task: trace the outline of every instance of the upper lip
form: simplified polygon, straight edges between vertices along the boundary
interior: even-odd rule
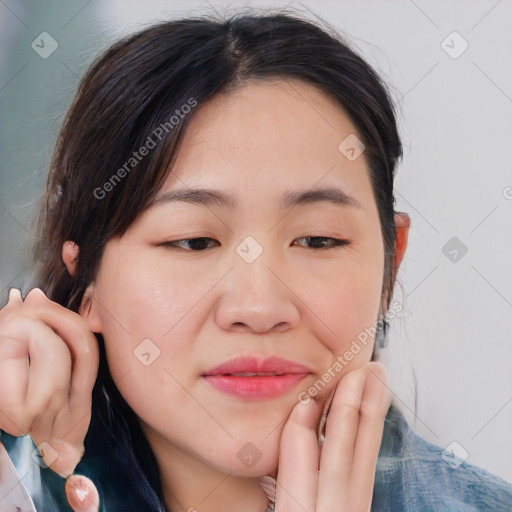
[[[231,374],[244,372],[255,373],[262,373],[267,372],[287,374],[297,374],[310,373],[310,369],[304,365],[275,356],[263,360],[250,356],[243,356],[231,359],[203,373],[204,376],[213,375]]]

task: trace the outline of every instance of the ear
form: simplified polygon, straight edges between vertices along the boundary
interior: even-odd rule
[[[94,297],[94,282],[88,286],[83,295],[81,303],[79,307],[78,312],[87,323],[91,331],[95,333],[101,333],[103,330],[101,316],[99,313],[100,307],[97,300]]]
[[[394,217],[395,229],[396,235],[395,246],[394,267],[392,271],[396,277],[398,269],[404,257],[407,246],[408,236],[410,225],[410,218],[408,214],[403,212],[395,212]],[[386,290],[383,296],[381,307],[381,314],[384,314],[387,308],[385,307],[388,301],[389,290]],[[372,353],[372,361],[374,361]]]
[[[69,241],[64,242],[62,248],[61,255],[68,272],[71,277],[75,277],[76,273],[76,269],[78,258],[79,248],[73,241]]]
[[[101,318],[98,312],[98,303],[94,299],[94,283],[91,283],[87,288],[83,295],[82,301],[78,311],[78,313],[82,316],[89,326],[89,329],[93,332],[102,333],[102,327]],[[79,247],[72,241],[67,240],[62,247],[62,259],[71,277],[75,277],[76,273],[78,259]]]
[[[407,246],[408,236],[410,225],[410,218],[408,214],[403,212],[395,212],[394,219],[396,231],[395,253],[394,264],[395,268],[395,272],[398,271],[398,268],[401,263],[405,253]]]

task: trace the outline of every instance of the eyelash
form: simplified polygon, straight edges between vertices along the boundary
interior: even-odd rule
[[[295,239],[298,240],[315,239],[326,240],[330,240],[333,242],[331,247],[313,247],[312,250],[318,250],[322,251],[350,245],[351,241],[342,239],[338,239],[330,237],[316,236],[308,236]],[[212,238],[206,237],[199,237],[197,238],[186,239],[171,241],[167,241],[160,244],[159,245],[171,248],[184,248],[177,245],[181,242],[187,242],[199,240],[213,240]],[[203,252],[204,248],[203,250],[191,250],[191,252]]]

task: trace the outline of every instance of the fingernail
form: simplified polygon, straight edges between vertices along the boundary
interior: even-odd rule
[[[21,293],[19,289],[13,287],[9,290],[8,301],[12,300],[16,297],[14,296],[21,296]]]
[[[89,493],[89,488],[87,484],[83,478],[78,478],[75,484],[75,492],[76,496],[81,503],[83,503]]]
[[[69,504],[76,510],[98,510],[98,495],[92,487],[94,484],[88,482],[87,477],[73,475],[71,476],[66,489],[66,493],[68,497]]]
[[[79,488],[76,488],[75,491],[76,495],[80,502],[84,502],[86,497],[87,497],[87,491],[83,490]]]

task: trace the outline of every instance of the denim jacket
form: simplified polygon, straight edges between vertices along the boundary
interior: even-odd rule
[[[512,484],[485,470],[456,457],[451,457],[450,452],[423,439],[412,430],[399,410],[393,404],[386,417],[382,441],[376,469],[371,512],[512,512]]]
[[[371,512],[512,512],[512,484],[480,468],[459,459],[448,456],[441,447],[431,444],[412,431],[400,411],[392,404],[387,414],[376,470]],[[155,500],[155,496],[143,495],[125,473],[123,465],[118,461],[112,446],[87,443],[84,457],[76,469],[76,473],[88,476],[96,485],[100,494],[100,512],[135,512],[159,509],[146,505]],[[37,511],[51,512],[71,511],[64,494],[65,480],[49,469],[42,469],[32,454],[36,447],[29,436],[16,438],[1,431],[1,440],[34,501]],[[2,496],[0,496],[0,511],[2,507]]]

